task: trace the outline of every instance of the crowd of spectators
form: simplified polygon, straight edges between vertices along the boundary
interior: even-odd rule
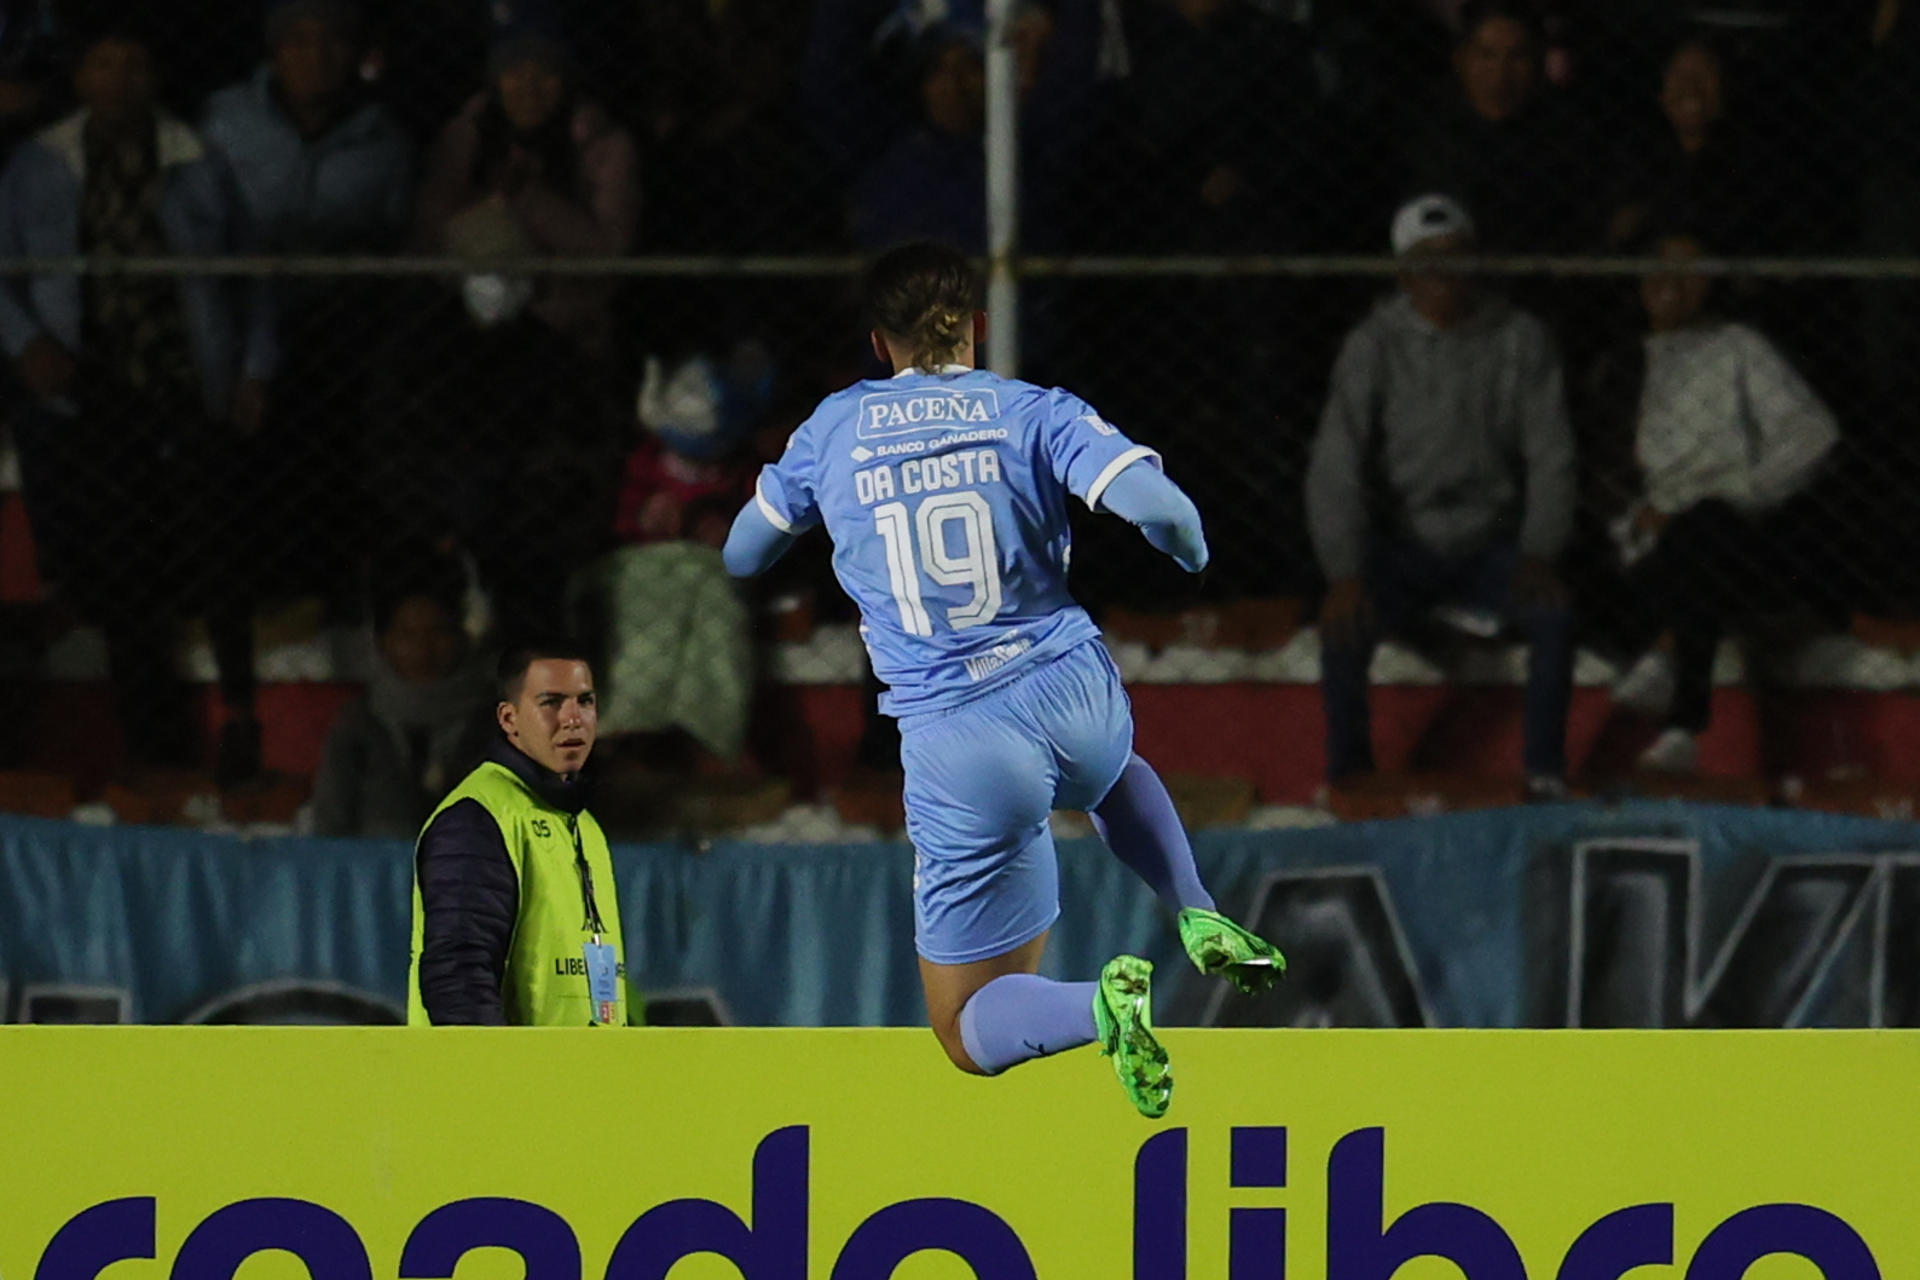
[[[459,609],[445,594],[374,589],[470,565],[497,632],[549,628],[581,604],[682,636],[739,633],[709,556],[722,513],[817,395],[867,371],[838,280],[527,278],[493,264],[533,255],[859,252],[926,235],[985,248],[985,90],[982,0],[401,0],[201,0],[169,7],[99,0],[0,0],[0,256],[428,253],[466,260],[459,279],[46,277],[0,281],[0,339],[14,364],[7,411],[44,575],[70,609],[105,630],[119,716],[136,759],[174,763],[197,750],[160,635],[204,615],[221,675],[223,779],[259,772],[251,616],[270,597],[314,594],[383,637],[428,632]],[[1910,479],[1916,290],[1896,283],[1729,284],[1709,307],[1703,280],[1676,272],[1641,289],[1543,277],[1474,284],[1428,269],[1366,313],[1377,281],[1273,278],[1034,281],[1024,293],[1023,373],[1072,386],[1166,454],[1211,521],[1216,595],[1330,594],[1329,703],[1336,774],[1366,768],[1364,674],[1372,640],[1436,606],[1503,615],[1536,646],[1529,772],[1554,778],[1574,633],[1671,668],[1673,731],[1701,730],[1702,653],[1789,580],[1708,592],[1818,525],[1820,478],[1861,460],[1883,484]],[[1728,254],[1913,253],[1920,222],[1920,8],[1907,0],[1744,0],[1713,6],[1488,0],[1023,0],[1015,21],[1024,247],[1066,253],[1457,252]],[[720,756],[740,749],[749,659],[739,647],[689,642],[654,692],[608,693],[639,732],[671,723]],[[394,709],[429,702],[452,671],[388,656],[389,671],[353,724],[359,753],[401,751],[419,779],[444,766]],[[1091,530],[1081,584],[1091,604],[1164,602],[1170,582],[1114,531]],[[1903,597],[1898,541],[1857,539],[1872,507],[1853,507],[1823,542],[1870,597]],[[1393,219],[1416,196],[1446,227],[1408,237]],[[825,580],[800,556],[787,583]]]

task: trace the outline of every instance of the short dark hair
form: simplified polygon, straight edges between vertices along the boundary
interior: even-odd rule
[[[1633,256],[1650,257],[1657,256],[1661,245],[1668,240],[1684,238],[1693,241],[1703,256],[1713,256],[1720,248],[1714,235],[1702,229],[1699,219],[1687,216],[1684,211],[1656,210],[1650,222],[1622,246]]]
[[[1469,0],[1461,10],[1457,42],[1461,46],[1471,42],[1486,23],[1496,19],[1504,19],[1520,25],[1527,33],[1537,47],[1545,45],[1547,37],[1546,24],[1538,8],[1527,0]]]
[[[952,245],[920,240],[887,251],[868,269],[863,296],[874,328],[904,344],[909,350],[895,354],[912,357],[914,365],[922,367],[944,363],[956,354],[965,341],[978,305],[979,279],[971,260]]]
[[[1705,28],[1696,27],[1683,32],[1666,44],[1654,69],[1653,87],[1657,90],[1670,67],[1682,53],[1690,49],[1700,50],[1714,60],[1721,73],[1723,95],[1730,90],[1727,81],[1732,78],[1731,57],[1728,50]]]
[[[496,665],[496,693],[501,702],[516,702],[523,689],[528,670],[534,662],[544,660],[575,661],[587,664],[591,673],[593,659],[586,647],[578,641],[566,636],[543,636],[523,639],[512,643],[503,649]]]
[[[443,608],[457,621],[462,618],[466,576],[461,563],[449,556],[409,547],[370,566],[368,595],[375,634],[384,632],[401,605],[417,597],[428,597]]]
[[[157,75],[160,70],[156,32],[151,19],[143,19],[133,14],[115,14],[96,23],[76,31],[70,45],[72,60],[76,68],[97,47],[110,43],[131,45],[145,51]]]
[[[371,613],[375,635],[384,636],[394,623],[403,606],[417,600],[426,600],[439,609],[457,627],[461,621],[458,597],[449,598],[446,594],[423,588],[399,591],[376,600]]]

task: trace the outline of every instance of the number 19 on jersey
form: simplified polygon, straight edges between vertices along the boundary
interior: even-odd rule
[[[905,502],[890,502],[874,508],[875,527],[885,546],[891,591],[899,608],[903,629],[915,636],[932,636],[934,627],[922,595],[921,573],[940,586],[971,588],[969,600],[946,610],[946,622],[956,631],[989,623],[1002,608],[1003,592],[991,509],[984,496],[970,491],[940,493],[922,500],[911,514]],[[959,553],[949,548],[949,525],[959,524]]]

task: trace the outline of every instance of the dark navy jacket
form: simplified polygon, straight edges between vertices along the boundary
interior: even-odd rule
[[[448,807],[427,825],[416,845],[416,872],[425,920],[419,982],[422,1000],[433,1025],[506,1025],[502,989],[507,957],[519,912],[519,883],[498,823],[478,801],[466,799]],[[499,736],[495,738],[487,759],[511,770],[544,800],[570,814],[585,807],[586,787],[579,775],[562,776],[544,768]]]

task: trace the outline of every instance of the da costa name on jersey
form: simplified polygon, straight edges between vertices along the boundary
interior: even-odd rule
[[[859,438],[867,439],[926,431],[937,431],[996,421],[999,416],[998,392],[988,389],[919,388],[869,393],[861,397],[857,425]]]
[[[861,505],[870,505],[900,496],[932,493],[959,488],[1004,483],[1001,462],[996,450],[988,449],[964,450],[923,458],[912,458],[896,464],[884,464],[854,472],[856,495]]]

